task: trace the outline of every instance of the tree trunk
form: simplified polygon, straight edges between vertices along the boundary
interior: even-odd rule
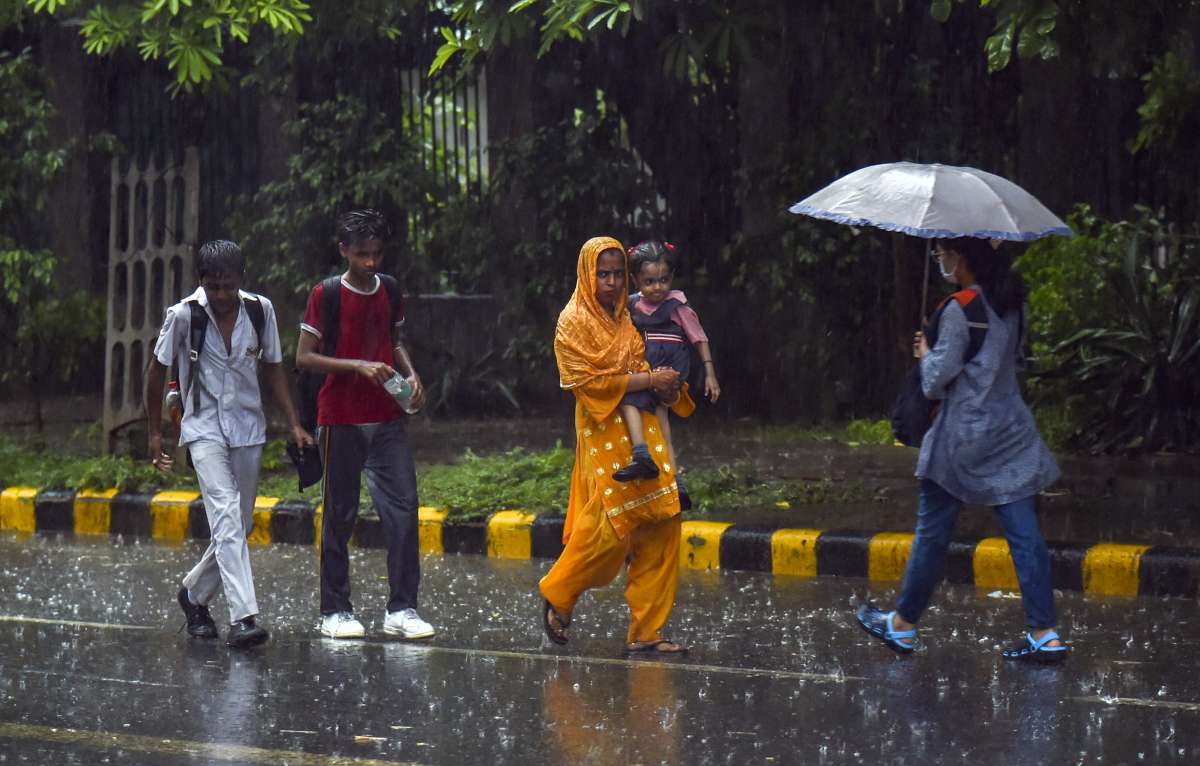
[[[96,126],[90,125],[89,114],[96,77],[89,70],[76,27],[47,24],[40,49],[39,64],[47,74],[47,98],[56,110],[50,126],[50,140],[55,146],[69,145],[70,149],[66,164],[50,189],[48,216],[49,220],[50,248],[58,259],[56,283],[63,293],[78,290],[102,289],[105,282],[105,268],[107,218],[94,219],[93,188],[107,188],[105,175],[95,179],[89,164],[87,141]]]

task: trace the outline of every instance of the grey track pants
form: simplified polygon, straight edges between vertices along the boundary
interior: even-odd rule
[[[195,604],[207,604],[215,597],[218,587],[223,587],[230,610],[230,623],[258,613],[246,536],[252,528],[262,450],[262,445],[232,448],[221,442],[202,440],[190,443],[189,448],[200,486],[211,535],[210,543],[200,560],[182,581]]]

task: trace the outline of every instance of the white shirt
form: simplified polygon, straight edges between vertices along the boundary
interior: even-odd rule
[[[258,345],[262,346],[262,362],[279,363],[282,358],[275,313],[271,302],[264,296],[239,291],[239,297],[256,296],[263,306],[264,322],[261,338],[257,338],[252,322],[240,300],[231,339],[231,353],[226,354],[224,341],[203,289],[198,287],[193,294],[167,309],[154,351],[155,358],[166,367],[177,361],[184,410],[179,443],[185,445],[198,440],[213,440],[235,447],[259,445],[266,442],[266,422],[263,410],[258,375]],[[186,303],[196,299],[205,309],[209,319],[195,383],[199,389],[200,410],[193,412],[193,393],[187,389],[190,371],[189,346],[191,312]]]

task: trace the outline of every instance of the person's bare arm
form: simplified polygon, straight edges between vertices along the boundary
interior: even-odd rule
[[[301,447],[315,445],[315,439],[300,425],[298,414],[291,396],[290,387],[282,363],[264,363],[264,375],[274,398],[283,408],[288,421],[292,441]]]
[[[705,371],[705,375],[704,392],[711,402],[715,403],[719,398],[721,391],[716,375],[715,364],[712,357],[711,350],[707,341],[699,341],[695,345],[703,364]]]
[[[168,368],[156,359],[151,359],[146,375],[146,381],[144,395],[144,405],[147,416],[148,449],[152,462],[160,472],[166,473],[171,470],[173,460],[162,448],[162,410],[163,394]]]
[[[328,374],[347,373],[358,374],[381,385],[396,373],[393,367],[382,362],[375,362],[326,356],[319,353],[319,340],[309,332],[301,331],[297,345],[296,364],[298,368]]]
[[[634,392],[652,389],[661,395],[668,395],[678,387],[678,372],[668,367],[662,367],[652,371],[635,373],[631,375],[626,390],[628,392]]]

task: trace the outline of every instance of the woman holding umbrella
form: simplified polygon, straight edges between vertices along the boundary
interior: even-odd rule
[[[1048,236],[1071,236],[1071,229],[1026,191],[1009,180],[975,168],[903,162],[862,167],[789,208],[794,213],[857,226],[870,226],[923,238],[936,244],[933,252],[943,277],[963,289],[946,303],[929,324],[930,339],[918,332],[914,341],[923,394],[941,405],[922,441],[916,475],[921,480],[917,528],[896,610],[885,612],[868,603],[857,610],[860,625],[899,654],[915,650],[916,626],[938,582],[958,512],[964,502],[994,506],[1003,525],[1020,584],[1029,630],[1020,645],[1002,652],[1005,658],[1053,662],[1065,659],[1068,649],[1058,635],[1048,552],[1035,517],[1034,497],[1059,478],[1058,469],[1021,397],[1016,377],[1023,330],[1024,283],[1012,269],[1011,257],[990,247],[989,239],[1027,242]],[[969,323],[964,307],[978,318]]]
[[[920,360],[921,385],[926,397],[941,404],[922,442],[916,473],[921,482],[917,527],[900,595],[893,611],[885,612],[868,603],[861,606],[856,617],[863,628],[899,654],[915,650],[916,627],[939,582],[955,522],[963,503],[993,506],[1003,526],[1019,581],[1028,630],[1020,644],[1001,653],[1007,659],[1056,662],[1066,658],[1068,649],[1055,630],[1057,622],[1048,551],[1036,519],[1034,497],[1057,480],[1059,472],[1053,457],[1038,434],[1032,415],[1021,397],[1017,377],[1023,330],[1024,281],[1013,270],[1010,255],[993,249],[986,238],[962,237],[936,240],[933,253],[943,277],[969,292],[957,295],[982,300],[988,326],[978,353],[964,361],[972,330],[960,301],[948,300],[928,328],[932,342],[919,332],[914,339],[914,353]]]

